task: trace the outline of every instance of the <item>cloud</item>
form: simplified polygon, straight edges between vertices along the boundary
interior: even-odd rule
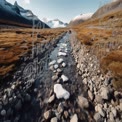
[[[30,0],[24,0],[24,2],[23,0],[24,4],[30,4]]]

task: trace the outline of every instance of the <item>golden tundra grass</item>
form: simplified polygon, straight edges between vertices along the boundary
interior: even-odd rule
[[[75,26],[74,29],[77,33],[77,38],[84,44],[89,48],[95,50],[95,53],[100,61],[100,65],[103,72],[106,73],[107,71],[111,71],[113,75],[114,78],[113,83],[114,87],[119,90],[122,90],[122,9],[121,11],[119,10],[120,11],[115,11],[103,16],[100,18],[92,19],[80,24],[80,25]],[[102,44],[106,45],[111,42],[117,42],[118,44],[118,46],[114,49],[109,50],[109,52],[106,52],[106,46],[104,46],[98,49],[96,46],[98,44]],[[116,33],[114,36],[113,31],[116,31]],[[102,55],[105,54],[105,56]]]
[[[55,38],[56,38],[62,33],[66,30],[64,29],[46,29],[34,30],[37,32],[41,34],[44,38],[39,38],[36,41],[36,33],[34,33],[34,37],[32,37],[32,29],[22,28],[15,28],[13,29],[1,29],[0,32],[0,77],[1,77],[5,75],[14,69],[15,67],[16,62],[19,61],[20,57],[20,56],[24,56],[26,54],[31,50],[32,44],[32,42],[33,38],[36,44],[36,42],[41,43],[44,39],[45,38],[46,40],[50,41]]]

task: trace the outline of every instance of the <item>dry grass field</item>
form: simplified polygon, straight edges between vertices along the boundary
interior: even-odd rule
[[[32,46],[32,42],[34,39],[35,43],[42,43],[42,42],[44,39],[48,41],[47,42],[52,40],[53,39],[58,38],[58,36],[62,34],[65,30],[66,29],[39,29],[34,30],[35,33],[33,34],[33,30],[31,29],[24,28],[20,28],[6,29],[2,28],[1,30],[0,28],[0,77],[7,75],[7,73],[12,72],[15,67],[16,63],[21,59],[19,58],[25,55],[31,50]],[[39,33],[41,34],[41,38],[36,39],[37,35],[37,33]]]
[[[115,87],[116,88],[122,90],[122,11],[118,10],[119,11],[115,11],[101,17],[102,18],[97,18],[89,20],[81,24],[74,27],[74,29],[77,33],[77,38],[84,44],[90,49],[94,51],[94,55],[95,53],[97,55],[99,59],[101,64],[100,65],[102,69],[102,70],[105,74],[107,71],[111,71],[113,75],[114,79],[115,77],[113,84]]]

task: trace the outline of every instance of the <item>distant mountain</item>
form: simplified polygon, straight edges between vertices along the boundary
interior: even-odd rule
[[[5,0],[0,0],[0,24],[12,25],[17,26],[28,27],[32,27],[33,25],[33,18],[35,23],[36,24],[40,22],[42,26],[42,27],[49,28],[49,26],[44,23],[40,20],[39,20],[37,16],[33,14],[31,10],[26,10],[20,6],[19,6],[17,2],[14,3],[14,5],[11,4]]]
[[[53,28],[66,27],[68,24],[61,21],[59,19],[49,20],[45,18],[43,20],[49,27]]]
[[[113,1],[105,5],[100,8],[94,13],[92,17],[94,18],[99,17],[103,15],[105,15],[113,11],[115,11],[121,9],[122,9],[122,0],[113,0]]]
[[[71,26],[79,24],[82,22],[83,22],[91,18],[93,14],[94,13],[89,13],[85,14],[82,14],[77,16],[70,21],[69,26]]]

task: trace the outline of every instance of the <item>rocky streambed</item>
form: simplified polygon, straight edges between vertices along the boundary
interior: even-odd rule
[[[84,45],[77,41],[75,37],[75,33],[69,34],[70,33],[65,33],[56,41],[47,44],[43,49],[44,54],[37,57],[40,59],[35,59],[28,71],[30,72],[32,70],[36,71],[35,68],[39,69],[39,73],[35,72],[30,75],[26,72],[22,71],[27,66],[23,63],[21,67],[20,65],[20,70],[15,73],[13,82],[8,83],[7,88],[1,88],[0,95],[0,122],[96,122],[94,121],[101,122],[121,122],[122,104],[122,94],[114,89],[111,84],[111,78],[109,75],[103,76],[99,68],[99,63],[95,55],[90,54],[89,50],[86,49]],[[24,78],[20,73],[24,72]],[[39,65],[35,66],[35,62]],[[27,64],[30,62],[26,61]],[[40,60],[39,62],[36,60]]]
[[[83,84],[88,88],[87,91],[88,99],[92,104],[94,109],[92,117],[96,122],[121,122],[122,120],[122,92],[115,90],[112,84],[113,79],[111,73],[112,72],[109,72],[106,74],[105,75],[101,72],[99,60],[97,58],[92,52],[92,50],[88,49],[86,46],[81,44],[77,39],[73,38],[74,37],[72,34],[71,45],[73,49],[73,53],[75,60],[77,64],[77,70],[82,79]],[[75,36],[75,33],[74,34]]]

